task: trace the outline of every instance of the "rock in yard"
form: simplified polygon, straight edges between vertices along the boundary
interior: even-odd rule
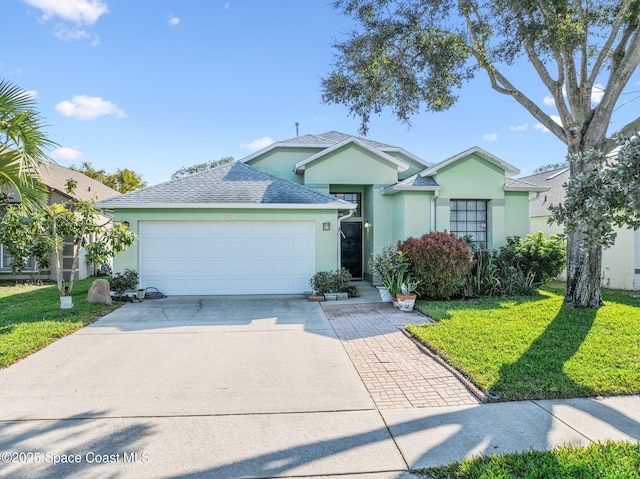
[[[109,281],[102,279],[96,279],[92,284],[89,290],[87,297],[87,302],[92,303],[99,304],[112,305],[112,299],[110,294],[110,290]]]

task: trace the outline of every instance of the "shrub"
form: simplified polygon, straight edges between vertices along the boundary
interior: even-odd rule
[[[138,273],[127,268],[124,273],[117,273],[109,280],[110,288],[116,295],[118,297],[122,296],[126,291],[133,291],[137,289],[139,278]]]
[[[566,257],[566,249],[564,244],[557,236],[553,235],[547,240],[541,232],[530,234],[525,239],[515,236],[507,238],[507,244],[496,251],[479,250],[474,253],[474,265],[466,280],[463,292],[466,297],[487,296],[520,295],[533,294],[540,285],[553,279],[563,271]]]
[[[533,275],[533,283],[537,286],[555,279],[565,269],[566,259],[566,243],[556,235],[552,235],[548,240],[542,232],[530,233],[524,240],[516,236],[507,238],[507,245],[501,247],[496,256],[499,261]]]
[[[399,242],[398,249],[409,259],[409,271],[414,279],[419,281],[416,291],[422,298],[441,299],[447,299],[459,293],[473,265],[473,254],[466,241],[447,233],[433,232],[424,235],[420,238],[409,238],[403,242]]]
[[[309,282],[312,289],[316,294],[321,294],[333,292],[349,292],[349,284],[351,280],[351,275],[345,267],[334,271],[323,271],[315,273],[312,277]]]

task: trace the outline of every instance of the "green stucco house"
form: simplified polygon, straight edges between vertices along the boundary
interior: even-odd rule
[[[100,202],[98,206],[113,212],[117,221],[126,221],[139,236],[137,244],[115,258],[114,270],[134,269],[140,273],[141,288],[154,287],[170,295],[239,294],[282,294],[299,293],[308,289],[308,281],[315,272],[346,266],[357,279],[373,280],[368,259],[383,247],[412,236],[420,236],[431,231],[448,231],[459,236],[469,235],[477,242],[490,248],[498,248],[512,235],[525,236],[529,231],[529,194],[547,189],[513,178],[519,170],[477,146],[434,165],[400,148],[334,131],[319,135],[306,135],[273,144],[237,162],[184,178],[156,185]]]

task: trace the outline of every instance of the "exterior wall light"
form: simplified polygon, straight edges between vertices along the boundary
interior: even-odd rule
[[[330,231],[331,227],[331,223],[329,222],[323,222],[323,231]]]
[[[371,224],[367,219],[364,223],[364,227],[367,229],[369,229],[371,226]]]

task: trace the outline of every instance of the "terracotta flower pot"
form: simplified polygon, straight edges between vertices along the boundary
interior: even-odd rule
[[[398,306],[401,311],[412,311],[414,307],[416,299],[417,299],[417,295],[406,295],[398,294],[397,296]]]

